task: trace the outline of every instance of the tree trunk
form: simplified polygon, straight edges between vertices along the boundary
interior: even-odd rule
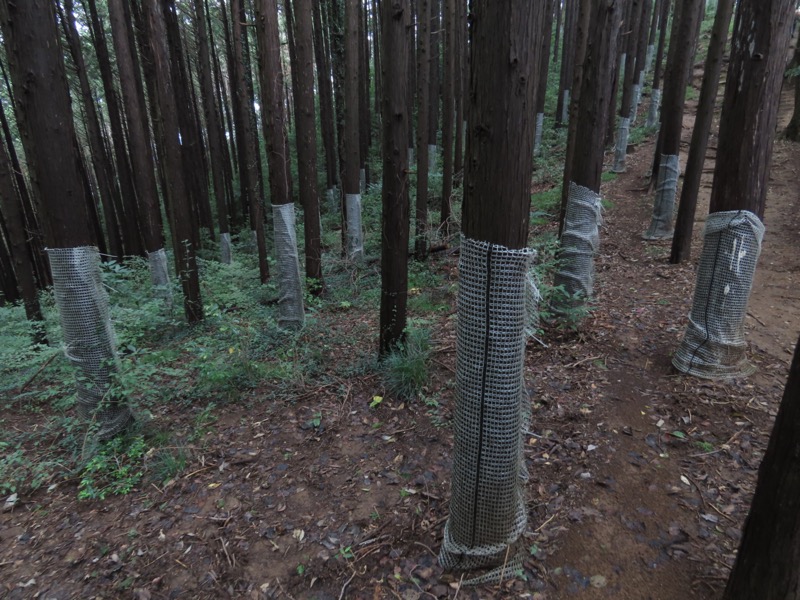
[[[368,44],[365,18],[366,10],[363,0],[358,0],[358,15],[359,21],[358,36],[359,48],[359,130],[360,178],[362,191],[366,193],[366,187],[370,182],[370,177],[368,160],[369,148],[371,144],[371,123],[369,93],[370,82],[369,65],[367,48]]]
[[[126,139],[123,127],[122,111],[119,106],[113,79],[113,73],[104,31],[97,9],[96,0],[88,0],[90,22],[97,58],[105,95],[105,101],[109,119],[116,162],[116,171],[123,203],[124,217],[121,218],[125,254],[142,256],[145,254],[144,241],[141,234],[139,209],[128,155],[126,149]]]
[[[146,113],[136,90],[135,81],[139,76],[133,65],[132,58],[135,47],[128,35],[122,0],[109,0],[108,6],[115,52],[127,122],[129,146],[139,204],[142,229],[146,252],[154,253],[164,248],[163,229],[154,166],[145,130],[148,123]],[[154,285],[167,285],[169,281],[160,281],[158,273],[154,270],[151,274]]]
[[[562,55],[559,92],[556,111],[556,126],[565,124],[570,102],[570,87],[572,83],[575,47],[575,39],[577,24],[577,16],[580,0],[565,0],[565,12]]]
[[[7,229],[4,222],[2,214],[0,212],[0,306],[4,306],[11,302],[17,302],[20,298],[17,279],[15,274],[9,247],[10,242],[7,241]]]
[[[673,237],[670,259],[670,263],[677,264],[690,258],[692,237],[697,201],[701,178],[705,162],[709,135],[713,120],[714,111],[730,22],[733,10],[733,0],[719,0],[704,68],[704,76],[696,116],[680,200],[675,230]]]
[[[319,198],[317,184],[317,154],[314,97],[314,61],[312,31],[312,0],[294,0],[296,11],[295,28],[296,62],[292,69],[296,71],[298,88],[295,92],[296,136],[298,163],[298,174],[300,185],[300,201],[305,213],[304,224],[306,268],[306,277],[314,282],[311,291],[316,294],[321,293],[324,287],[321,263],[321,236],[319,214]]]
[[[259,64],[260,99],[263,131],[269,168],[270,197],[273,209],[273,220],[279,291],[279,325],[289,328],[300,328],[304,321],[303,290],[297,254],[294,205],[291,198],[290,177],[291,165],[287,147],[286,119],[284,93],[284,78],[281,65],[277,1],[273,0],[256,0],[256,35],[258,44]],[[313,108],[306,103],[306,109],[310,114],[303,114],[305,130],[314,118]],[[306,221],[319,221],[318,211],[306,214]],[[311,62],[310,48],[304,45],[304,60]],[[316,166],[311,173],[303,172],[313,181],[316,177]],[[310,9],[305,16],[310,18]]]
[[[231,260],[230,229],[228,219],[226,184],[226,177],[224,167],[227,160],[224,153],[224,135],[221,125],[220,113],[215,98],[205,14],[203,8],[203,0],[194,0],[196,40],[199,63],[199,75],[203,108],[208,139],[214,193],[220,237],[221,263],[230,264]]]
[[[651,98],[646,123],[646,127],[650,128],[658,125],[661,100],[661,81],[663,57],[666,40],[666,34],[668,27],[668,21],[672,0],[660,0],[659,31],[657,50],[655,54],[652,86],[651,91]]]
[[[237,146],[239,157],[240,191],[248,209],[250,220],[250,228],[254,232],[258,255],[259,270],[261,283],[266,283],[270,277],[267,256],[262,203],[258,193],[259,177],[257,166],[259,159],[257,155],[258,146],[250,114],[248,93],[243,59],[244,55],[243,50],[245,44],[243,26],[240,16],[241,10],[240,0],[231,0],[232,42],[233,55],[230,61],[233,67],[231,86],[235,95],[234,113],[237,135]]]
[[[522,0],[501,2],[477,2],[472,5],[471,28],[474,51],[471,69],[463,211],[463,235],[459,272],[458,329],[456,368],[457,394],[451,494],[448,519],[438,562],[446,569],[495,568],[484,576],[491,581],[517,569],[521,559],[510,551],[525,530],[527,515],[522,487],[522,436],[524,395],[525,301],[526,274],[533,256],[527,245],[533,153],[535,97],[539,59],[530,49],[537,47],[545,3]]]
[[[454,186],[459,186],[463,180],[463,162],[465,125],[464,106],[465,70],[467,51],[467,9],[466,0],[456,0],[456,18],[455,22],[456,32],[456,57],[454,87],[455,117],[455,134],[454,175],[455,179]]]
[[[428,119],[428,131],[429,159],[431,163],[435,163],[438,143],[439,115],[439,107],[441,87],[440,80],[440,48],[442,0],[431,0],[431,21],[430,25],[431,51],[430,82]]]
[[[361,258],[363,254],[363,246],[361,226],[361,193],[360,184],[359,89],[358,0],[345,0],[345,31],[344,44],[345,66],[344,93],[345,99],[344,148],[345,152],[343,186],[346,202],[347,252],[350,258]]]
[[[796,141],[800,141],[800,74],[795,74],[793,78],[795,90],[795,98],[793,115],[786,129],[785,134],[788,140]],[[793,62],[796,68],[800,68],[800,42],[798,42],[795,50]]]
[[[19,291],[19,295],[22,299],[27,319],[33,323],[38,323],[44,320],[39,303],[35,275],[35,266],[31,258],[26,241],[26,229],[19,196],[15,188],[12,172],[11,162],[4,143],[0,143],[0,210],[6,226],[6,235],[10,257],[13,264],[13,271]],[[44,330],[37,327],[35,331],[34,340],[41,343],[45,343]],[[14,296],[9,297],[6,293],[6,299],[15,300]]]
[[[678,4],[680,11],[674,16],[665,76],[665,88],[663,98],[661,127],[659,132],[653,178],[656,182],[656,192],[651,223],[643,237],[649,240],[672,238],[673,233],[673,218],[678,179],[680,174],[679,157],[686,89],[694,57],[692,50],[695,46],[693,38],[696,31],[702,5],[704,0],[687,0]]]
[[[800,456],[797,451],[800,431],[800,341],[798,341],[783,396],[764,457],[760,465],[756,487],[749,514],[746,520],[738,553],[723,596],[725,600],[741,600],[755,598],[778,600],[795,599],[800,588],[800,571],[797,567],[800,557]]]
[[[442,141],[443,163],[443,178],[441,208],[441,224],[444,237],[449,237],[449,224],[451,213],[451,201],[453,185],[453,157],[454,113],[454,73],[456,61],[455,26],[455,0],[443,0],[444,10],[444,32],[445,36],[443,101],[442,108]]]
[[[193,323],[203,319],[203,307],[200,293],[199,278],[194,245],[192,241],[194,234],[191,215],[192,208],[189,202],[184,176],[177,105],[171,68],[174,63],[170,60],[165,19],[160,0],[143,0],[143,5],[148,37],[152,55],[162,127],[165,169],[169,175],[165,192],[169,199],[169,210],[177,276],[183,288],[185,314],[188,322]]]
[[[409,114],[413,115],[415,104],[415,96],[417,89],[416,81],[418,76],[415,50],[417,42],[417,32],[421,27],[421,23],[418,22],[418,0],[410,0],[410,20],[411,26],[407,28],[408,42],[408,46],[409,50],[406,54],[407,58],[407,84],[406,88],[407,98],[407,103]],[[407,120],[408,124],[407,141],[408,139],[408,162],[410,166],[414,161],[413,155],[415,142],[413,117]]]
[[[417,57],[417,177],[415,208],[415,255],[418,260],[423,260],[427,257],[428,249],[427,231],[428,227],[428,189],[429,173],[428,120],[430,84],[431,56],[431,40],[430,29],[432,0],[419,0],[419,10],[418,15],[419,23]]]
[[[383,357],[400,346],[405,336],[408,281],[409,204],[408,187],[408,123],[411,114],[406,89],[410,83],[407,79],[409,46],[408,29],[411,25],[411,9],[409,0],[383,0],[381,17],[383,64],[384,69],[383,126],[383,153],[381,288],[379,355]]]
[[[83,372],[77,380],[79,413],[81,417],[98,423],[97,436],[101,439],[115,435],[133,420],[124,400],[111,391],[111,382],[116,362],[107,298],[101,285],[98,250],[90,246],[93,238],[87,207],[90,194],[81,172],[65,69],[60,49],[54,8],[51,2],[0,2],[0,27],[9,62],[15,92],[17,124],[26,143],[26,156],[32,183],[37,192],[44,221],[45,240],[51,256],[55,295],[70,359]]]
[[[115,207],[114,173],[103,143],[102,133],[87,73],[79,36],[75,23],[73,0],[64,0],[64,10],[58,5],[61,23],[75,66],[86,116],[86,128],[91,150],[94,171],[98,186],[98,194],[102,203],[105,223],[111,252],[120,262],[124,256],[119,222]]]
[[[333,103],[333,96],[329,55],[325,41],[326,33],[322,23],[320,2],[312,2],[312,12],[314,28],[314,47],[319,95],[320,113],[320,128],[325,156],[326,188],[330,202],[333,198],[333,188],[339,183],[336,154],[335,121]]]
[[[552,39],[553,15],[556,2],[560,2],[560,0],[547,0],[545,11],[545,17],[543,27],[540,38],[539,73],[537,93],[535,143],[535,155],[539,155],[541,151],[541,142],[543,133],[544,119],[544,113],[546,97],[550,59],[550,47]]]

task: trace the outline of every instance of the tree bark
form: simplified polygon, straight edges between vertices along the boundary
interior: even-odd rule
[[[428,120],[428,144],[434,148],[438,145],[439,113],[439,107],[441,87],[440,80],[440,48],[442,0],[432,0],[430,31],[431,40],[430,45],[431,51],[430,82]],[[430,160],[434,160],[434,156],[429,156]]]
[[[409,233],[408,160],[408,136],[410,115],[406,87],[411,83],[407,81],[409,44],[408,28],[411,24],[411,9],[409,0],[383,0],[381,12],[383,65],[384,69],[383,126],[382,250],[381,255],[381,291],[379,355],[384,356],[399,347],[405,335],[408,280],[407,268]]]
[[[124,254],[119,221],[115,206],[119,201],[115,202],[114,173],[102,139],[102,133],[88,76],[79,37],[74,18],[74,8],[72,0],[64,0],[64,10],[58,5],[61,23],[73,60],[77,74],[86,117],[86,128],[91,150],[94,171],[98,186],[98,194],[102,203],[105,223],[111,253],[119,260],[123,259]]]
[[[443,177],[441,207],[441,226],[445,237],[449,237],[449,224],[451,212],[451,201],[453,185],[454,90],[454,75],[456,59],[455,28],[455,0],[443,0],[444,10],[444,32],[445,36],[444,63],[444,76],[442,114],[442,142],[443,164]]]
[[[431,46],[430,42],[431,4],[432,0],[419,0],[419,10],[418,15],[419,23],[417,57],[417,170],[415,210],[415,255],[418,261],[427,258],[428,248],[427,232],[428,224],[428,184],[429,178],[428,117],[429,105],[431,57],[430,52]]]
[[[314,100],[314,62],[312,24],[312,0],[293,0],[295,9],[295,63],[292,68],[296,75],[297,88],[294,93],[296,124],[296,137],[300,202],[304,210],[305,257],[306,277],[315,282],[310,290],[317,295],[323,291],[323,278],[321,264],[321,238],[319,214],[319,198],[317,184],[317,154]]]
[[[217,210],[217,220],[221,236],[230,235],[228,216],[226,185],[226,178],[224,166],[227,161],[224,151],[224,137],[219,109],[216,103],[215,98],[206,22],[203,6],[203,0],[194,0],[195,24],[199,65],[199,74],[202,102],[207,132],[215,202]],[[222,260],[227,263],[230,259],[229,255]]]
[[[314,30],[314,47],[319,95],[320,113],[320,129],[325,156],[326,188],[330,194],[339,181],[336,154],[335,122],[333,103],[333,93],[331,81],[331,70],[328,50],[325,41],[326,33],[322,23],[320,2],[312,2],[312,11]]]
[[[145,130],[148,123],[146,112],[140,104],[135,84],[138,73],[134,68],[132,57],[135,48],[128,35],[122,0],[109,0],[108,6],[117,65],[127,121],[129,147],[140,211],[140,222],[146,250],[150,254],[164,247],[163,228],[153,161]]]
[[[465,181],[462,222],[465,237],[518,249],[527,246],[533,152],[534,120],[530,118],[535,109],[536,74],[538,65],[532,53],[518,54],[519,49],[534,47],[541,23],[536,17],[541,5],[528,5],[527,0],[519,0],[509,3],[482,3],[473,7],[472,40],[481,53],[476,51],[471,65]]]
[[[177,276],[183,289],[185,315],[188,322],[193,323],[203,319],[203,307],[201,298],[195,248],[192,242],[194,235],[191,212],[184,176],[178,117],[178,109],[171,70],[172,65],[167,44],[166,25],[161,0],[143,0],[143,9],[151,51],[162,127],[165,169],[169,175],[165,192],[169,199],[169,210]]]
[[[670,263],[677,264],[690,258],[693,228],[700,182],[705,162],[709,135],[713,120],[714,111],[730,22],[733,10],[733,0],[719,0],[704,68],[704,74],[684,179],[679,205],[676,225],[671,248]]]
[[[778,112],[781,85],[787,60],[786,52],[789,43],[792,0],[740,0],[734,26],[731,56],[727,74],[720,126],[716,166],[710,204],[710,212],[737,210],[743,209],[753,212],[763,221],[768,179]]]
[[[345,78],[344,82],[345,104],[345,167],[343,185],[345,194],[360,194],[359,170],[360,166],[360,142],[359,133],[361,123],[359,117],[359,57],[358,34],[358,0],[345,0]]]
[[[232,42],[233,55],[230,61],[233,67],[231,84],[236,99],[234,105],[239,161],[240,189],[249,212],[251,230],[255,232],[261,284],[269,280],[269,271],[264,226],[263,206],[259,194],[259,177],[257,165],[261,161],[258,157],[258,148],[249,107],[250,99],[247,87],[244,63],[244,48],[245,44],[243,26],[241,18],[241,0],[231,0]]]
[[[96,5],[96,0],[88,0],[88,14],[106,102],[116,162],[116,171],[123,203],[124,217],[121,218],[125,254],[143,256],[145,252],[144,241],[141,234],[139,210],[129,158],[126,148],[126,137],[124,132],[122,115],[116,94],[113,78],[113,73],[104,31]]]
[[[775,600],[796,599],[800,586],[800,572],[797,568],[800,558],[800,462],[798,452],[800,425],[800,340],[795,350],[783,396],[764,457],[760,466],[754,497],[746,520],[738,553],[723,596],[724,600],[742,600],[756,598]]]

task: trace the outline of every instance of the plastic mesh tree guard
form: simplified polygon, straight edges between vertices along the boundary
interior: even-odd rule
[[[640,85],[636,82],[632,87],[632,96],[630,112],[629,117],[631,125],[635,121],[636,113],[637,113],[640,95]]]
[[[703,251],[700,259],[693,302],[685,335],[671,362],[679,371],[699,377],[714,379],[746,376],[755,372],[755,367],[747,361],[744,325],[750,293],[764,233],[764,226],[758,217],[751,212],[742,210],[711,213],[706,222]]]
[[[148,253],[148,262],[151,276],[151,280],[156,296],[164,299],[170,304],[172,300],[172,289],[170,283],[167,254],[164,248]]]
[[[659,123],[659,113],[662,93],[660,89],[653,89],[651,92],[651,98],[647,118],[645,124],[647,128],[653,128]]]
[[[361,194],[346,194],[347,224],[347,253],[350,260],[358,260],[363,258],[364,254],[362,230],[361,209]]]
[[[366,178],[366,170],[363,168],[359,170],[359,183],[361,195],[362,194],[366,193],[367,189]]]
[[[601,211],[602,207],[600,195],[587,188],[570,182],[564,226],[561,239],[560,266],[554,277],[554,285],[563,287],[566,296],[553,303],[552,308],[555,312],[571,308],[583,303],[592,297],[594,278],[594,257],[599,248],[599,225],[602,221]]]
[[[618,126],[617,143],[615,148],[614,163],[612,168],[612,172],[617,173],[624,173],[626,170],[626,160],[630,126],[630,118],[621,118]]]
[[[563,93],[562,117],[561,119],[563,124],[567,124],[569,119],[570,97],[570,89],[565,89]]]
[[[111,396],[112,377],[118,368],[114,333],[109,314],[108,298],[101,281],[98,249],[93,247],[47,249],[53,278],[54,294],[63,333],[66,357],[80,372],[76,380],[78,414],[82,419],[95,423],[98,427],[97,437],[101,440],[110,438],[124,429],[134,419],[130,410],[123,400]]]
[[[541,147],[543,132],[544,117],[544,113],[537,113],[536,118],[535,132],[534,143],[534,155],[538,157],[541,153]]]
[[[232,260],[232,255],[231,238],[230,233],[220,233],[220,261],[224,264],[231,264]]]
[[[300,269],[296,237],[295,220],[295,207],[293,203],[278,205],[272,205],[273,213],[274,241],[275,245],[278,277],[278,288],[279,292],[278,307],[279,311],[278,326],[286,328],[295,329],[302,327],[304,323],[304,311],[303,288]]]
[[[659,166],[651,224],[648,229],[643,235],[643,239],[650,240],[668,239],[672,237],[674,231],[673,226],[674,209],[680,170],[679,155],[662,155]]]
[[[520,557],[511,549],[526,527],[527,520],[523,485],[527,478],[523,455],[523,435],[528,426],[530,409],[524,381],[524,361],[526,318],[531,291],[528,275],[535,252],[529,249],[512,250],[499,245],[462,238],[459,266],[456,383],[452,485],[449,516],[438,561],[446,569],[468,570],[486,568],[491,570],[465,583],[473,584],[498,580],[504,572],[510,576],[520,563]]]
[[[326,190],[326,199],[328,206],[328,210],[331,212],[338,212],[339,206],[337,188],[333,187]]]
[[[647,45],[647,50],[645,60],[645,64],[644,73],[646,74],[650,72],[653,62],[655,55],[655,51],[656,49],[654,44]]]
[[[437,154],[438,150],[438,146],[434,144],[429,144],[428,149],[429,155],[428,153],[429,172],[434,172],[436,168]]]

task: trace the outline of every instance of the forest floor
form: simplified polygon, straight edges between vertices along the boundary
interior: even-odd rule
[[[205,421],[197,409],[177,402],[158,415],[163,427],[184,434],[189,450],[184,468],[168,481],[149,481],[103,500],[78,500],[74,479],[22,495],[12,509],[0,513],[0,596],[7,598],[318,598],[591,598],[652,599],[719,598],[734,557],[800,325],[800,209],[797,205],[800,155],[795,144],[776,140],[765,221],[767,228],[746,324],[750,358],[759,370],[747,379],[715,383],[676,374],[669,361],[682,337],[691,301],[712,174],[710,162],[704,179],[694,236],[694,261],[679,266],[668,264],[669,243],[641,240],[650,218],[653,197],[644,190],[654,144],[649,138],[628,155],[628,171],[603,186],[607,202],[597,264],[596,301],[579,334],[545,331],[546,348],[532,340],[527,351],[526,374],[533,410],[531,432],[526,442],[528,527],[523,537],[524,569],[496,586],[464,588],[458,576],[442,572],[437,563],[450,490],[455,352],[454,309],[457,256],[446,251],[431,257],[431,268],[439,277],[438,298],[444,306],[431,321],[432,372],[421,397],[405,401],[388,395],[379,373],[344,371],[341,365],[376,344],[376,306],[319,313],[317,325],[301,335],[324,348],[325,378],[304,380],[290,395],[274,395],[264,387],[219,408]],[[31,413],[7,405],[3,412],[3,428],[31,428]],[[787,89],[782,97],[780,129],[789,121],[793,96]],[[685,121],[683,165],[693,118],[691,105]]]

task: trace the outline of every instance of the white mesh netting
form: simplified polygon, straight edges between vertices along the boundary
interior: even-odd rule
[[[561,119],[563,124],[567,124],[569,119],[570,89],[565,89],[563,93],[563,101],[562,114]]]
[[[148,260],[152,283],[156,296],[164,299],[171,304],[172,296],[172,289],[170,283],[167,254],[164,248],[148,253]]]
[[[651,92],[651,98],[648,113],[645,124],[647,128],[654,128],[659,122],[659,113],[662,93],[660,89],[653,89]]]
[[[366,175],[366,170],[363,168],[359,170],[359,182],[361,194],[365,194],[367,190]]]
[[[656,240],[672,238],[673,233],[673,221],[675,202],[680,169],[679,155],[662,155],[659,165],[652,219],[649,227],[642,237],[647,240]]]
[[[231,264],[232,260],[232,255],[231,238],[230,233],[220,233],[220,261],[224,264]]]
[[[53,278],[54,296],[59,312],[65,347],[65,356],[80,372],[76,379],[78,415],[98,426],[97,438],[101,440],[110,438],[124,429],[134,418],[125,402],[111,395],[112,375],[117,371],[117,359],[114,334],[109,315],[108,298],[101,280],[98,249],[93,247],[47,249]]]
[[[594,278],[594,257],[600,246],[599,227],[602,221],[602,207],[600,195],[587,188],[571,182],[570,185],[563,232],[561,237],[560,266],[554,277],[554,285],[563,287],[565,296],[554,301],[552,308],[557,312],[583,303],[592,297]]]
[[[646,74],[650,72],[653,62],[655,55],[655,51],[656,49],[654,44],[648,45],[645,60],[645,64],[644,73]]]
[[[644,72],[640,70],[638,77],[638,82],[634,87],[633,102],[630,117],[632,127],[635,123],[637,118],[639,107],[641,102],[642,92],[644,88]]]
[[[747,361],[744,325],[750,293],[764,233],[764,226],[756,215],[747,210],[711,213],[708,217],[704,234],[704,245],[699,264],[693,303],[685,335],[671,362],[681,372],[704,378],[729,378],[750,375],[756,368]]]
[[[346,194],[347,230],[347,256],[352,260],[358,260],[364,257],[361,212],[361,194]]]
[[[279,292],[278,305],[279,312],[278,323],[280,327],[295,329],[302,327],[304,323],[304,309],[303,290],[297,246],[295,224],[295,207],[293,203],[278,205],[272,205],[273,216],[274,239],[278,276],[278,288]]]
[[[438,146],[434,144],[434,145],[428,144],[428,153],[429,172],[434,172],[436,168],[437,154],[438,150]]]
[[[534,155],[538,157],[541,153],[541,147],[543,132],[544,117],[544,113],[537,113],[536,118],[535,134],[534,143]]]
[[[520,564],[520,556],[512,548],[526,527],[527,519],[523,485],[527,478],[523,454],[523,435],[529,423],[530,406],[524,383],[524,356],[529,306],[535,290],[531,288],[529,272],[535,253],[530,249],[513,250],[494,244],[462,238],[460,253],[457,337],[456,390],[452,484],[449,516],[438,561],[446,569],[468,570],[485,568],[489,571],[466,582],[472,584],[496,581],[504,575],[510,576]]]
[[[626,170],[626,164],[627,150],[630,128],[630,118],[621,118],[619,123],[614,158],[614,163],[612,168],[612,172],[617,173],[624,173]]]
[[[338,189],[335,187],[326,189],[326,200],[328,207],[328,211],[333,213],[337,213],[339,209],[339,202]]]

